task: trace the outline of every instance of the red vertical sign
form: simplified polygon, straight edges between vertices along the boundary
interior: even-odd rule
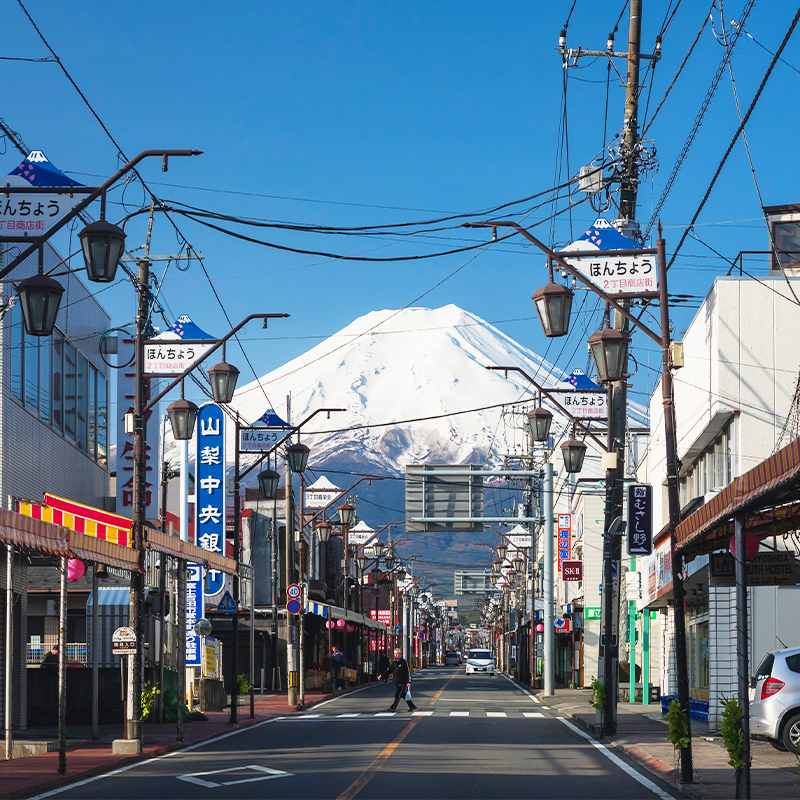
[[[562,568],[562,562],[570,559],[571,555],[571,538],[572,514],[558,514],[558,571],[561,572]]]

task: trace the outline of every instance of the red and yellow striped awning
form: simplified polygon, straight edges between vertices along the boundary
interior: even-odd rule
[[[22,514],[42,521],[60,525],[77,532],[124,547],[132,548],[132,521],[128,518],[49,494],[45,494],[43,504],[20,500],[17,504],[17,510]]]

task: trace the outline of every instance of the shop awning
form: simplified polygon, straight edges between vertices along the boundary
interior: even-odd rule
[[[0,509],[0,540],[6,543],[18,546],[41,553],[63,557],[69,556],[69,545],[68,538],[69,532],[66,528],[29,517],[10,510]]]
[[[236,574],[236,560],[202,548],[196,545],[185,542],[178,538],[152,528],[145,528],[146,548],[160,552],[191,563],[201,564],[208,568],[232,575]]]
[[[69,547],[71,555],[86,561],[97,562],[123,570],[138,571],[139,565],[137,552],[127,547],[119,545],[107,540],[99,539],[70,529],[69,534]]]
[[[309,613],[320,616],[326,619],[330,618],[330,607],[325,604],[312,601],[306,601],[306,613]]]
[[[759,536],[782,535],[787,531],[800,528],[800,437],[766,460],[736,479],[717,495],[681,523],[676,530],[677,551],[690,555],[707,553],[725,546],[733,530],[733,516],[740,514],[748,514],[747,527]]]

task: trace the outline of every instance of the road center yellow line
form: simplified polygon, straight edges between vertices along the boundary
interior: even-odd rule
[[[409,723],[401,732],[376,758],[367,768],[336,800],[351,800],[362,790],[404,739],[418,723],[422,717],[415,717]]]
[[[444,685],[440,690],[438,690],[430,702],[430,705],[434,705],[437,700],[446,689],[458,673],[454,673],[450,678]]]

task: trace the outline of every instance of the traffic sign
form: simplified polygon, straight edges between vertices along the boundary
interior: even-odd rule
[[[291,600],[296,599],[300,597],[302,593],[301,587],[297,584],[291,584],[287,586],[286,591],[287,597]]]
[[[299,614],[301,607],[301,603],[299,599],[292,599],[288,601],[286,608],[287,612],[293,614]]]
[[[225,591],[221,599],[217,605],[217,613],[226,614],[238,614],[238,606],[234,601],[229,591]]]

